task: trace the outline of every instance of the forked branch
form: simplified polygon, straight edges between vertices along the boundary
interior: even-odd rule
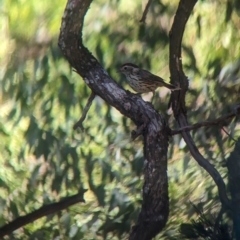
[[[114,81],[85,46],[82,39],[82,29],[85,15],[90,5],[91,0],[68,0],[67,6],[63,15],[60,35],[59,38],[59,45],[64,55],[71,65],[82,78],[91,90],[105,101],[134,122],[138,128],[135,137],[139,134],[143,134],[144,156],[145,166],[143,171],[144,177],[143,194],[142,207],[136,224],[132,229],[128,239],[135,240],[147,240],[151,239],[159,233],[166,224],[169,212],[168,186],[167,167],[167,160],[168,138],[169,134],[167,128],[164,118],[154,109],[152,105],[146,102],[140,97],[125,90]],[[145,126],[143,130],[141,126]]]

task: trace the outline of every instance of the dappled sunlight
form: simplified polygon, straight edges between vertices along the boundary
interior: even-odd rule
[[[73,130],[73,126],[80,118],[91,92],[81,77],[72,69],[60,50],[57,41],[63,13],[67,1],[6,0],[1,4],[0,27],[1,44],[0,49],[0,164],[0,221],[2,226],[22,215],[26,215],[42,206],[75,194],[81,189],[89,189],[84,195],[85,203],[81,202],[64,210],[31,223],[12,233],[14,239],[86,239],[125,239],[136,221],[142,204],[142,186],[144,182],[143,171],[145,164],[142,135],[132,141],[131,132],[136,129],[135,124],[97,95],[94,100],[81,129]],[[200,122],[213,120],[234,110],[234,106],[240,99],[240,74],[239,70],[240,24],[236,9],[232,6],[232,13],[227,15],[227,2],[209,1],[199,1],[190,17],[183,37],[182,58],[183,68],[189,79],[189,89],[186,95],[186,102],[189,125]],[[116,72],[123,63],[130,62],[163,78],[166,82],[170,84],[169,59],[169,33],[179,1],[152,1],[145,24],[139,23],[146,1],[109,1],[97,0],[92,3],[87,14],[83,32],[83,42],[115,81],[125,89],[135,93],[129,86],[125,78]],[[221,207],[218,196],[218,190],[213,180],[193,159],[185,142],[179,133],[169,138],[168,157],[168,167],[170,210],[169,219],[167,225],[156,239],[180,239],[179,226],[198,216],[193,205],[197,206],[209,215],[216,215]],[[240,124],[236,117],[221,124],[194,129],[191,134],[201,154],[218,169],[225,182],[228,182],[227,169],[224,165],[235,146],[235,141],[240,135]],[[167,106],[172,92],[167,89],[157,88],[153,102],[154,108],[163,115],[171,129],[176,130],[178,126],[172,112]],[[150,102],[152,98],[152,93],[142,94],[143,101]],[[232,227],[227,215],[222,221]]]

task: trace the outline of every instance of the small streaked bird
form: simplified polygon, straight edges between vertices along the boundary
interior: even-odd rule
[[[142,93],[153,92],[153,96],[155,91],[158,87],[165,87],[171,90],[171,91],[180,90],[180,88],[171,84],[164,82],[164,80],[160,77],[153,74],[146,70],[140,68],[136,65],[131,63],[124,63],[120,68],[118,72],[123,73],[126,77],[132,89],[138,93]]]

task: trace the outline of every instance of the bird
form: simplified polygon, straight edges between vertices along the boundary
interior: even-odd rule
[[[118,71],[118,72],[123,73],[126,77],[128,81],[131,88],[138,93],[142,93],[153,92],[153,96],[154,96],[155,90],[159,87],[165,87],[171,90],[171,91],[180,90],[181,88],[165,82],[161,77],[157,76],[146,70],[140,68],[136,65],[131,63],[126,63],[122,65]]]

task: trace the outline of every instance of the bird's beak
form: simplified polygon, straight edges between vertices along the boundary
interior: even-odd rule
[[[121,69],[119,69],[115,72],[120,73],[121,73]]]

